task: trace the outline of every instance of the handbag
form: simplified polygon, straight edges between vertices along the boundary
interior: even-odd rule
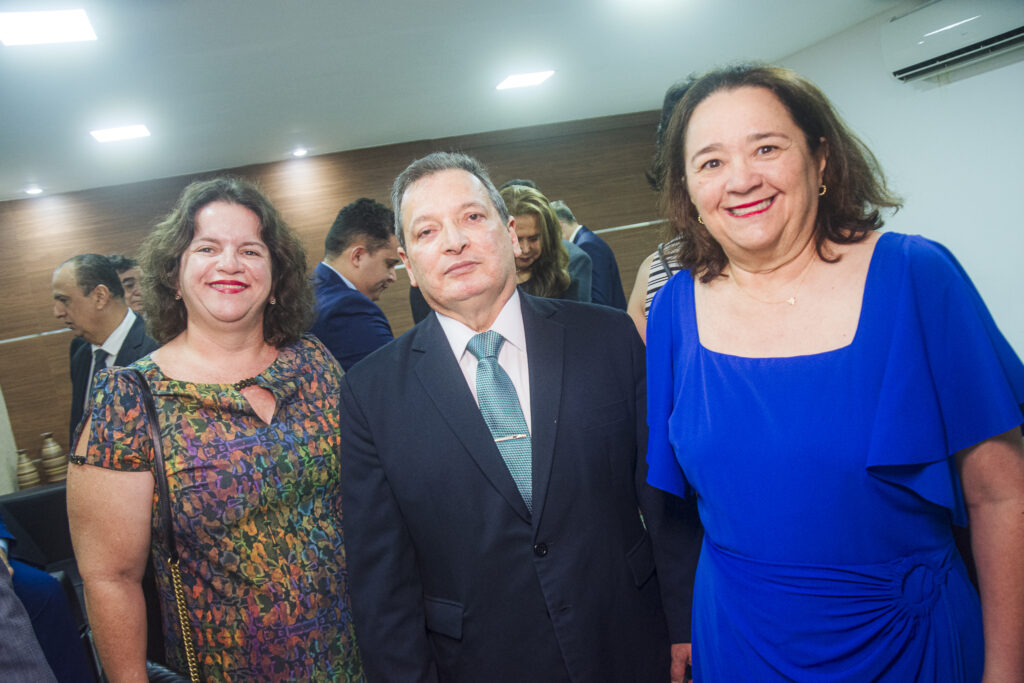
[[[175,604],[179,622],[188,670],[188,678],[156,663],[147,661],[147,673],[150,681],[159,681],[165,683],[188,680],[192,683],[199,683],[200,679],[191,623],[186,604],[181,578],[180,561],[173,529],[169,499],[169,491],[166,475],[157,413],[148,382],[139,370],[130,367],[139,385],[142,399],[142,408],[147,417],[154,458],[153,467],[157,488],[162,532],[168,547],[168,562],[175,599]]]

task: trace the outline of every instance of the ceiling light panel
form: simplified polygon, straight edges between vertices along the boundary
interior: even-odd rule
[[[495,87],[500,90],[505,89],[534,86],[542,83],[552,76],[555,72],[551,70],[531,73],[511,75]]]
[[[110,142],[138,138],[150,136],[150,132],[146,126],[141,124],[136,124],[122,127],[96,130],[89,132],[98,142]]]
[[[0,12],[0,43],[6,46],[14,46],[98,40],[84,9],[68,10],[24,12]]]

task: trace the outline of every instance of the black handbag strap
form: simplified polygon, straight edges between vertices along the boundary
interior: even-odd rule
[[[154,401],[148,382],[140,371],[135,368],[128,368],[134,375],[139,386],[142,399],[142,407],[147,419],[153,451],[153,472],[156,482],[158,493],[158,505],[160,509],[161,529],[168,546],[169,559],[172,563],[178,561],[178,553],[171,515],[169,489],[165,470],[161,438],[158,419]]]

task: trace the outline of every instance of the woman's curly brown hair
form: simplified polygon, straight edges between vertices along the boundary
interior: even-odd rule
[[[235,177],[221,177],[195,182],[186,187],[173,210],[158,223],[142,245],[140,261],[143,270],[145,315],[149,334],[162,345],[185,331],[189,315],[183,301],[174,298],[177,292],[181,257],[194,237],[196,214],[210,203],[220,201],[245,207],[256,215],[260,224],[260,237],[268,248],[271,260],[271,297],[276,298],[277,304],[265,306],[263,317],[263,335],[266,342],[278,348],[297,340],[308,330],[312,319],[313,295],[308,278],[305,251],[298,237],[287,225],[279,213],[256,185],[244,179]]]
[[[824,250],[826,241],[843,244],[861,241],[872,231],[882,227],[881,209],[899,209],[901,200],[889,191],[882,171],[875,156],[846,126],[824,94],[815,85],[788,69],[756,64],[745,64],[713,70],[694,80],[675,108],[654,165],[659,174],[662,210],[669,220],[672,235],[680,237],[674,244],[672,256],[704,283],[720,276],[727,263],[726,253],[701,223],[687,190],[684,145],[688,125],[697,106],[715,92],[746,87],[763,87],[775,94],[804,134],[811,154],[820,154],[823,144],[828,155],[822,182],[827,186],[827,193],[819,198],[814,238],[818,254],[823,260],[834,262]]]

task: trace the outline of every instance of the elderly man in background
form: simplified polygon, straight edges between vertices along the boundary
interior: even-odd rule
[[[81,419],[90,392],[92,377],[102,368],[127,365],[155,350],[158,344],[146,335],[144,322],[126,304],[122,285],[115,269],[107,257],[97,254],[76,255],[58,266],[53,275],[52,284],[55,317],[69,327],[74,335],[89,343],[73,350],[70,361],[72,392],[70,431],[72,437]]]
[[[324,343],[345,371],[370,353],[394,339],[387,317],[376,303],[387,287],[395,281],[395,268],[400,262],[397,252],[398,241],[392,230],[393,214],[390,209],[369,198],[360,198],[340,210],[325,239],[325,257],[315,268],[313,281],[316,298],[316,319],[310,331]]]
[[[129,308],[138,315],[143,315],[143,299],[142,272],[135,260],[126,256],[118,254],[113,254],[108,257],[118,276],[123,288],[125,301]]]
[[[669,499],[646,485],[644,348],[628,316],[608,308],[529,296],[517,291],[515,256],[519,250],[514,221],[480,163],[462,154],[435,153],[411,164],[395,181],[392,197],[402,260],[434,312],[409,332],[352,369],[342,380],[342,484],[353,612],[369,680],[522,682],[669,681],[670,643],[658,580],[673,587],[686,583],[684,576],[657,577],[647,526],[675,534],[675,555],[692,552],[686,517],[675,515]],[[687,601],[678,593],[665,599]]]

